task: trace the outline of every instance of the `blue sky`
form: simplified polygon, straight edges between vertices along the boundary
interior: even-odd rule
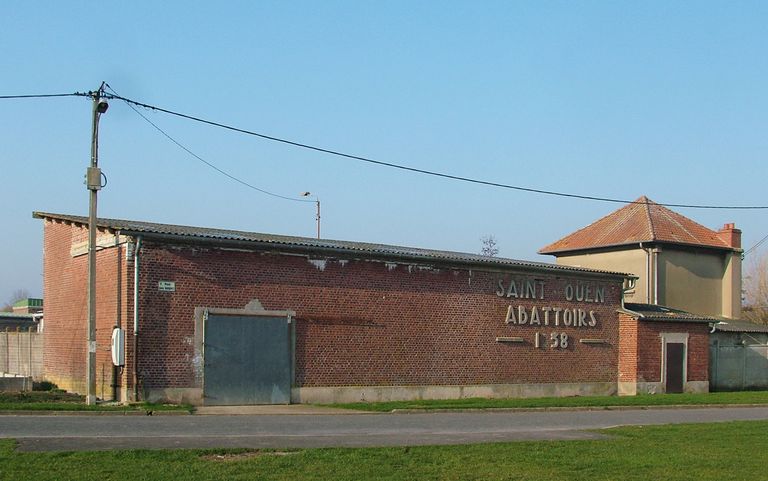
[[[337,2],[32,2],[11,0],[0,3],[1,95],[87,91],[106,81],[124,97],[279,137],[418,168],[534,188],[632,200],[644,194],[662,204],[768,205],[766,190],[768,132],[768,2]],[[537,249],[615,210],[621,205],[552,197],[437,179],[302,150],[146,111],[150,119],[199,156],[257,187],[290,197],[309,190],[321,198],[323,237],[472,252],[480,251],[482,235],[495,235],[502,256],[550,262]],[[99,197],[99,216],[314,237],[314,204],[281,200],[250,190],[221,176],[167,140],[123,103],[115,100],[101,120],[100,165],[110,181]],[[21,287],[42,296],[42,223],[30,216],[36,210],[87,216],[89,196],[81,180],[89,161],[90,107],[88,99],[0,100],[0,159],[5,227],[0,254],[0,303]],[[743,230],[747,249],[768,234],[768,211],[675,210],[714,230],[731,221]]]

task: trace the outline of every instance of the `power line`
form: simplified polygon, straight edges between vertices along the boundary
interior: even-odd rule
[[[261,193],[282,199],[297,202],[313,203],[316,201],[293,198],[274,193],[257,187],[243,180],[236,177],[204,159],[179,142],[135,108],[131,103],[126,103],[130,108],[143,119],[169,140],[192,156],[211,168],[223,175],[249,188],[257,191]],[[117,94],[112,87],[107,84],[106,85],[117,97]]]
[[[397,164],[351,154],[272,136],[178,112],[129,99],[115,94],[112,98],[118,99],[130,104],[232,131],[249,135],[276,142],[345,158],[402,170],[443,178],[476,184],[547,195],[596,201],[626,204],[644,204],[645,202],[634,201],[603,197],[574,194],[512,185],[460,176]],[[701,209],[758,210],[768,209],[768,206],[725,206],[661,203],[660,205],[668,207]]]
[[[90,96],[90,93],[75,92],[73,93],[45,94],[38,94],[16,95],[4,95],[0,96],[0,99],[17,99],[40,98],[62,97],[75,96]]]
[[[460,176],[402,165],[346,153],[272,136],[193,116],[136,101],[119,95],[110,87],[113,93],[103,95],[108,98],[122,100],[128,104],[141,107],[236,132],[258,137],[267,140],[354,160],[411,172],[470,183],[553,196],[614,203],[629,204],[642,204],[646,202],[603,197],[574,194],[512,185]],[[766,210],[768,206],[728,206],[660,203],[661,206],[681,208],[704,209],[740,210]],[[144,117],[151,124],[172,141],[189,153],[216,170],[236,181],[261,192],[290,200],[299,201],[304,200],[285,197],[265,191],[249,184],[221,170],[198,156],[172,138],[149,120]],[[77,92],[66,94],[45,94],[0,96],[0,99],[21,98],[36,98],[74,96],[92,96],[92,92],[84,93]]]
[[[765,242],[768,241],[768,235],[764,237],[758,242],[749,249],[745,251],[742,255],[742,258],[754,251]]]

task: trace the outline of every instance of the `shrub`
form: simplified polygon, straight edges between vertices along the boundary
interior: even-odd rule
[[[33,391],[60,391],[57,385],[51,382],[47,381],[41,381],[39,382],[33,382]]]

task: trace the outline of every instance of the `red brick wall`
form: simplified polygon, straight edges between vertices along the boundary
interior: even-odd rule
[[[63,223],[46,220],[44,224],[44,294],[45,302],[44,378],[71,392],[85,393],[86,381],[87,305],[87,255],[72,257],[70,251],[72,244],[87,241],[87,229]],[[123,247],[101,249],[97,254],[97,321],[96,330],[97,350],[95,371],[97,383],[96,394],[99,398],[111,399],[113,395],[113,368],[111,360],[111,334],[113,326],[120,322],[125,326],[126,312],[126,270]]]
[[[709,347],[709,329],[707,324],[659,322],[648,321],[639,323],[638,328],[639,353],[638,374],[638,382],[661,382],[661,362],[662,350],[661,333],[688,333],[687,381],[708,381]]]
[[[623,313],[619,315],[619,368],[619,382],[636,382],[638,374],[638,321],[629,315]]]
[[[141,254],[139,371],[147,388],[190,387],[195,381],[191,360],[194,355],[194,307],[241,308],[256,297],[269,310],[293,310],[297,312],[296,383],[298,387],[360,385],[435,385],[509,383],[613,382],[617,379],[618,309],[620,302],[620,282],[603,280],[607,294],[604,304],[566,302],[563,296],[564,282],[575,278],[533,274],[546,282],[545,300],[506,299],[495,295],[498,279],[509,274],[449,269],[431,270],[352,259],[346,263],[327,261],[322,270],[308,261],[306,257],[200,248],[163,246],[146,242]],[[593,309],[599,321],[596,327],[511,326],[503,323],[509,304]],[[533,336],[538,331],[548,336],[552,331],[567,333],[570,341],[566,349],[533,348]],[[157,286],[160,280],[175,281],[176,293],[159,292]],[[494,339],[501,336],[521,336],[526,344],[499,343]],[[577,342],[581,338],[606,339],[606,345],[588,345]]]
[[[267,310],[296,310],[296,386],[431,385],[581,382],[660,382],[661,332],[689,332],[688,381],[708,380],[708,328],[704,324],[638,322],[617,313],[621,294],[619,280],[596,280],[606,286],[605,303],[570,302],[564,299],[565,283],[590,280],[564,272],[560,275],[520,272],[490,272],[452,268],[431,269],[361,260],[314,262],[300,256],[145,243],[141,254],[139,372],[145,388],[195,387],[193,367],[195,327],[194,307],[241,308],[256,297]],[[71,257],[71,245],[87,240],[87,228],[46,220],[44,237],[45,349],[44,366],[47,379],[70,391],[85,392],[87,254]],[[109,351],[111,330],[116,324],[126,328],[126,369],[118,374],[118,383],[131,388],[133,263],[125,260],[125,246],[102,249],[97,255],[97,396],[112,398],[113,373]],[[599,322],[593,327],[511,325],[504,323],[508,305],[593,309]],[[543,279],[546,287],[543,300],[497,297],[497,280],[511,277]],[[553,332],[568,334],[568,348],[534,348],[533,341],[536,331],[547,337]],[[176,281],[176,293],[159,292],[157,285],[160,280]],[[525,343],[497,343],[496,337],[522,337]],[[577,341],[583,338],[606,340],[606,344],[585,344]]]
[[[690,337],[688,343],[688,370],[687,377],[688,381],[709,381],[709,326],[706,324],[687,325]]]

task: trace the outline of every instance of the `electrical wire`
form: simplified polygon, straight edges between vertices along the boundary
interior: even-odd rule
[[[749,249],[745,251],[742,255],[742,258],[754,251],[764,243],[768,240],[768,235],[764,237]]]
[[[133,100],[119,95],[108,84],[102,83],[111,89],[112,94],[104,94],[105,98],[121,100],[132,107],[137,106],[205,124],[248,135],[301,148],[358,161],[441,178],[488,186],[546,195],[595,201],[626,204],[645,204],[646,202],[595,196],[582,195],[562,192],[518,186],[449,174],[388,162],[351,154],[272,136],[178,112]],[[283,196],[260,189],[222,170],[198,156],[178,142],[135,109],[142,117],[170,140],[199,160],[220,173],[248,187],[263,193],[288,200],[307,202],[311,201]],[[734,206],[658,203],[657,205],[668,207],[700,209],[743,210],[766,210],[768,206]],[[93,92],[84,93],[77,92],[65,94],[44,94],[0,96],[0,99],[40,98],[51,97],[78,96],[92,96]]]
[[[0,95],[0,99],[17,99],[40,98],[63,97],[74,96],[91,96],[87,93],[77,92],[72,93],[48,94],[39,94],[17,95]]]
[[[236,127],[140,102],[114,94],[107,97],[118,99],[133,105],[232,131],[245,134],[272,141],[345,158],[392,168],[443,178],[476,184],[547,195],[596,201],[626,204],[643,204],[647,202],[574,194],[512,185],[449,174],[412,167],[341,152],[268,135],[249,130]],[[670,207],[700,209],[745,210],[766,210],[768,206],[728,206],[660,203],[656,205]]]
[[[189,154],[209,167],[232,180],[237,182],[249,188],[270,196],[286,200],[297,202],[316,202],[313,200],[301,199],[288,197],[265,190],[255,186],[223,170],[212,163],[204,159],[179,142],[135,108],[131,103],[127,103],[130,108],[143,119],[169,140]],[[106,83],[107,88],[117,97],[117,93]]]

